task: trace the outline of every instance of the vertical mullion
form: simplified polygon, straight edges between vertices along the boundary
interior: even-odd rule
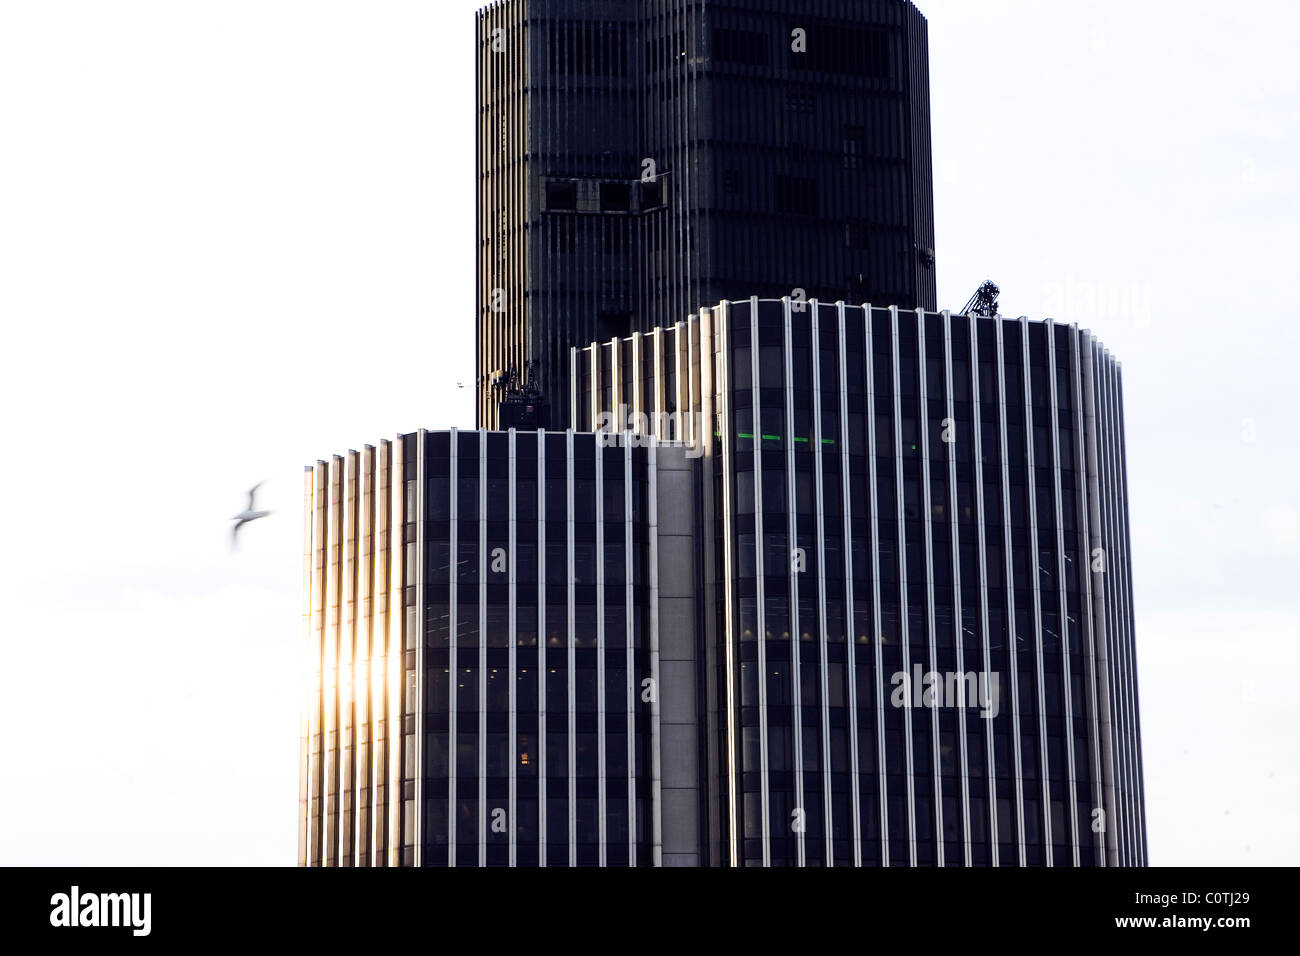
[[[656,327],[652,333],[653,361],[653,395],[655,419],[652,423],[652,432],[657,439],[662,440],[666,439],[665,430],[665,401],[663,375],[663,348],[664,336],[662,328]]]
[[[844,583],[842,615],[845,622],[846,666],[850,795],[850,815],[853,867],[862,867],[861,840],[861,801],[859,785],[857,675],[856,666],[856,621],[854,583],[851,476],[848,391],[847,380],[847,321],[845,304],[842,300],[836,303],[837,317],[840,415],[842,546]],[[864,337],[864,351],[868,344]]]
[[[1004,561],[1008,655],[1012,694],[1012,761],[1014,768],[1014,782],[1019,866],[1024,867],[1026,863],[1023,796],[1022,755],[1020,737],[1020,708],[1018,679],[1017,642],[1014,590],[1014,539],[1010,501],[1009,460],[1012,452],[1007,443],[1007,401],[1003,325],[1000,317],[995,317],[999,411],[1001,449]]]
[[[901,369],[898,306],[890,306],[893,365],[893,409],[895,488],[895,520],[897,524],[898,546],[897,556],[899,575],[899,626],[903,673],[911,678],[911,656],[907,567],[907,554],[904,479],[903,467]],[[913,730],[911,714],[911,701],[905,701],[903,717],[905,748],[905,782],[907,801],[909,856],[909,865],[915,867],[917,863],[915,812]]]
[[[377,595],[375,634],[379,649],[377,665],[372,665],[372,671],[378,674],[379,695],[377,724],[383,725],[382,749],[376,752],[376,807],[373,827],[374,857],[377,866],[391,865],[391,827],[395,813],[391,779],[396,759],[393,745],[394,675],[391,666],[391,626],[392,584],[390,543],[392,519],[391,476],[392,442],[380,441],[376,456],[375,524],[375,588]],[[381,792],[386,796],[383,801],[378,798]]]
[[[785,491],[788,541],[786,573],[789,590],[788,602],[790,626],[791,667],[790,671],[793,755],[795,789],[794,798],[796,810],[803,816],[800,829],[795,832],[796,866],[806,866],[806,812],[803,773],[803,723],[802,719],[799,596],[798,574],[793,558],[798,542],[793,422],[792,300],[786,296],[782,301],[784,372],[783,388],[785,411]],[[758,412],[756,446],[762,442],[762,408]]]
[[[355,733],[354,664],[355,658],[355,577],[356,565],[354,551],[356,540],[355,520],[356,452],[350,450],[343,460],[340,493],[340,507],[342,523],[341,546],[339,558],[340,587],[339,614],[339,755],[338,824],[339,866],[352,866],[355,847],[353,840]]]
[[[869,637],[873,649],[876,745],[879,835],[882,867],[889,867],[888,787],[885,760],[885,718],[883,692],[883,669],[881,597],[881,582],[879,562],[880,538],[879,477],[877,471],[877,446],[875,404],[875,353],[877,345],[873,327],[873,308],[867,302],[863,307],[865,362],[867,381],[868,454],[870,538],[872,561],[871,575],[872,601],[872,631]],[[891,342],[884,342],[883,347],[888,348]]]
[[[449,666],[449,689],[448,752],[449,767],[448,796],[448,868],[457,866],[457,831],[458,723],[458,606],[458,528],[459,437],[457,429],[451,428],[449,434]]]
[[[331,810],[337,815],[338,791],[338,620],[339,554],[341,547],[339,540],[339,508],[340,458],[334,455],[329,465],[329,480],[327,494],[325,644],[323,671],[325,675],[324,717],[322,736],[325,774],[321,815],[324,831],[322,855],[324,866],[337,866],[337,821],[331,826],[330,819]]]
[[[508,825],[508,866],[517,866],[517,838],[519,826],[517,816],[518,716],[518,702],[517,698],[518,672],[517,650],[518,640],[517,613],[517,568],[516,557],[518,530],[517,507],[517,433],[512,427],[508,434],[509,479],[508,524],[508,675],[508,752],[509,756],[507,821]]]
[[[390,444],[389,499],[391,511],[389,521],[389,559],[390,587],[388,620],[389,714],[388,734],[391,750],[389,765],[389,861],[392,866],[403,865],[403,811],[402,786],[404,734],[403,729],[404,708],[404,579],[405,484],[404,441],[400,438]]]
[[[356,671],[364,689],[364,701],[358,709],[364,715],[366,759],[358,761],[358,805],[356,833],[357,858],[360,865],[373,866],[373,841],[371,832],[374,810],[375,783],[373,769],[376,762],[373,665],[374,653],[374,539],[373,534],[374,448],[367,444],[363,450],[360,465],[358,540],[359,544],[358,603],[358,650]],[[359,642],[364,627],[364,646]],[[365,809],[364,822],[359,811]]]
[[[1045,678],[1043,655],[1043,619],[1040,575],[1037,518],[1037,464],[1034,449],[1035,421],[1032,397],[1033,372],[1028,319],[1022,316],[1018,323],[1021,336],[1023,371],[1022,377],[1025,449],[1027,461],[1027,494],[1030,544],[1030,589],[1033,611],[1036,716],[1038,725],[1042,837],[1045,865],[1052,866],[1050,774],[1047,751],[1048,730],[1046,717]]]
[[[537,574],[537,610],[538,724],[537,743],[539,755],[538,770],[538,807],[539,867],[547,866],[547,835],[549,791],[547,765],[546,624],[546,564],[548,524],[546,506],[546,457],[547,433],[539,429],[537,435],[537,513],[538,517]]]
[[[929,401],[928,390],[925,310],[917,309],[915,313],[917,333],[918,417],[920,444],[921,521],[925,582],[925,620],[927,632],[928,670],[937,673],[937,647],[934,572],[932,495],[931,490]],[[930,707],[930,762],[933,805],[931,819],[936,864],[942,868],[944,862],[942,811],[942,779],[939,750],[941,732],[938,706]]]
[[[565,433],[567,470],[566,477],[567,587],[567,678],[568,698],[567,702],[568,792],[568,858],[570,867],[577,866],[577,787],[576,764],[576,632],[575,609],[576,602],[575,579],[575,516],[574,431],[570,429]]]
[[[328,492],[328,465],[319,461],[310,471],[309,513],[311,542],[311,567],[310,571],[308,657],[312,664],[312,677],[307,716],[307,794],[304,860],[307,865],[322,866],[324,818],[323,771],[324,725],[324,639],[327,609],[325,580],[328,564],[326,545],[326,507]]]
[[[479,494],[478,523],[479,531],[478,564],[479,598],[478,621],[478,678],[479,684],[477,726],[478,742],[478,803],[479,817],[478,858],[480,867],[487,866],[487,820],[489,813],[487,802],[487,634],[488,630],[487,587],[488,564],[487,557],[487,477],[488,471],[487,430],[480,430],[477,435],[479,454]]]
[[[425,775],[427,746],[425,739],[425,692],[427,688],[425,664],[425,630],[426,622],[424,577],[426,572],[425,531],[425,506],[427,481],[426,430],[420,429],[417,434],[415,516],[416,567],[414,572],[416,613],[415,654],[416,686],[419,691],[416,695],[414,722],[415,727],[414,742],[416,749],[415,771],[414,866],[423,866],[423,848],[425,829],[425,812],[423,779]]]
[[[1103,756],[1097,673],[1099,662],[1092,587],[1090,528],[1091,516],[1091,493],[1089,477],[1088,439],[1089,421],[1085,416],[1084,381],[1084,349],[1080,346],[1081,336],[1076,324],[1070,327],[1070,340],[1072,379],[1075,472],[1077,488],[1075,498],[1078,557],[1077,573],[1081,595],[1079,616],[1081,631],[1087,642],[1087,684],[1089,759],[1091,765],[1092,807],[1105,810]],[[1093,861],[1103,866],[1107,865],[1105,830],[1098,840],[1093,838],[1090,847]]]
[[[597,740],[598,866],[607,866],[607,804],[605,662],[605,609],[604,472],[605,458],[601,442],[597,438],[595,446],[596,588],[596,650]]]
[[[992,674],[988,606],[988,565],[983,443],[982,387],[980,377],[979,331],[981,323],[980,316],[969,315],[972,413],[975,474],[975,494],[979,579],[979,622],[983,669],[990,688]],[[997,773],[992,719],[985,719],[984,724],[987,803],[986,811],[990,866],[999,866],[999,836],[997,828]]]
[[[723,631],[725,671],[726,780],[728,813],[727,832],[727,858],[732,868],[740,865],[739,796],[736,730],[741,713],[736,697],[736,635],[739,624],[736,613],[735,574],[736,563],[734,537],[739,531],[732,525],[733,507],[733,486],[735,467],[735,446],[731,437],[734,429],[730,389],[726,387],[719,390],[720,398],[721,439],[719,443],[722,472],[723,557],[724,623]],[[728,385],[732,380],[730,370],[732,355],[729,340],[731,313],[729,302],[721,302],[716,313],[717,331],[722,343],[720,374]]]
[[[759,699],[760,782],[762,825],[762,863],[765,868],[771,865],[770,787],[767,707],[766,614],[764,579],[765,569],[762,480],[760,363],[759,358],[759,299],[755,296],[750,299],[751,345],[751,388],[754,419],[753,450],[753,469],[755,542],[757,643],[759,671],[758,691]]]
[[[1056,570],[1058,613],[1058,636],[1061,648],[1061,686],[1065,724],[1064,742],[1067,804],[1065,809],[1068,820],[1072,866],[1080,866],[1080,850],[1078,840],[1077,787],[1073,726],[1073,703],[1070,658],[1069,600],[1066,586],[1062,491],[1062,459],[1060,441],[1055,323],[1049,320],[1044,324],[1047,340],[1048,406],[1051,423],[1051,445],[1056,532]]]
[[[636,718],[637,687],[635,661],[634,586],[633,522],[632,517],[633,493],[633,460],[631,442],[623,442],[624,482],[622,490],[624,498],[623,520],[624,524],[624,585],[625,631],[627,723],[627,778],[629,866],[637,866],[637,811],[636,792],[637,778],[635,761],[638,724]]]
[[[818,629],[816,637],[819,651],[820,685],[821,762],[823,785],[823,806],[824,865],[831,868],[834,864],[833,839],[833,801],[831,789],[831,768],[828,683],[828,663],[826,611],[825,520],[821,377],[820,304],[815,298],[809,305],[811,312],[811,337],[809,353],[812,364],[813,404],[813,426],[810,438],[813,448],[815,490],[814,501],[817,544],[817,575]],[[792,426],[789,430],[791,455],[794,435]],[[789,393],[793,396],[793,383],[791,379]]]
[[[944,336],[944,365],[946,405],[945,415],[954,431],[953,447],[946,449],[948,468],[948,499],[950,538],[950,554],[953,579],[953,628],[958,680],[966,673],[961,565],[961,540],[958,513],[959,507],[958,496],[956,415],[954,386],[951,312],[945,309],[942,313]],[[957,712],[958,760],[963,866],[972,866],[970,827],[970,792],[966,703],[964,697]],[[972,433],[977,426],[972,423]]]

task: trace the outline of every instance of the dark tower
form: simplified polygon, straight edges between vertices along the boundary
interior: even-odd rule
[[[936,308],[926,21],[906,0],[825,0],[809,12],[807,0],[751,0],[723,4],[702,0],[501,0],[480,11],[476,22],[477,74],[478,259],[477,420],[482,427],[499,428],[498,408],[516,386],[536,389],[545,401],[542,426],[569,422],[569,348],[674,323],[702,307],[754,294]]]

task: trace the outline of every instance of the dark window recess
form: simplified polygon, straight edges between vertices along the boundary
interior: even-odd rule
[[[644,210],[658,208],[665,204],[665,190],[661,178],[651,182],[640,182],[639,189],[640,208]]]
[[[889,47],[889,32],[883,29],[854,28],[838,23],[821,22],[810,24],[791,24],[791,31],[799,26],[807,31],[807,50],[801,53],[790,50],[789,61],[791,68],[837,73],[852,76],[879,78],[888,77],[890,60]]]
[[[626,76],[628,64],[627,50],[628,42],[626,27],[618,24],[591,22],[552,23],[549,39],[550,63],[552,74],[598,76]]]
[[[631,208],[631,187],[629,183],[613,182],[602,182],[600,186],[599,194],[600,198],[600,207],[602,212],[628,212]]]
[[[723,184],[725,193],[732,195],[738,194],[740,190],[740,172],[735,169],[728,169],[724,171]]]
[[[596,336],[596,341],[606,343],[615,338],[624,338],[631,334],[632,318],[632,313],[628,311],[605,310],[600,312],[597,319]]]
[[[577,210],[578,184],[574,181],[547,181],[546,186],[546,207],[548,211],[573,211]]]
[[[602,250],[605,254],[614,255],[619,255],[627,253],[629,246],[629,236],[626,222],[616,220],[611,221],[603,237]]]
[[[800,216],[818,216],[818,192],[816,180],[811,178],[777,175],[775,183],[775,203],[777,213]]]
[[[867,250],[870,246],[870,229],[866,220],[858,219],[851,219],[846,222],[846,243],[849,248],[857,250]]]
[[[865,168],[866,147],[866,136],[864,128],[857,126],[845,126],[843,134],[843,168],[848,169],[860,169]]]
[[[712,33],[712,52],[714,59],[723,62],[745,65],[758,66],[767,65],[769,61],[769,52],[767,36],[760,32],[718,28],[713,28]]]
[[[786,108],[788,112],[800,114],[812,114],[815,109],[815,100],[812,95],[802,94],[790,94],[786,96]]]

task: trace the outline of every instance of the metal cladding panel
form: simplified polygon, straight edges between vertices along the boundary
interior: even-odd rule
[[[305,706],[300,778],[302,783],[299,863],[310,866],[379,866],[400,862],[388,827],[395,827],[400,807],[397,790],[386,775],[402,758],[390,746],[402,742],[388,729],[400,725],[401,675],[389,662],[400,663],[400,618],[392,620],[392,611],[403,605],[400,566],[388,551],[390,520],[402,514],[402,504],[391,499],[402,490],[391,485],[392,447],[386,442],[308,469],[305,497],[307,523],[304,559],[305,640]]]

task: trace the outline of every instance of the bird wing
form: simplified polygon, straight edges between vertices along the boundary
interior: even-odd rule
[[[249,489],[249,501],[247,511],[251,512],[255,510],[255,498],[257,490],[266,482],[260,482]]]

